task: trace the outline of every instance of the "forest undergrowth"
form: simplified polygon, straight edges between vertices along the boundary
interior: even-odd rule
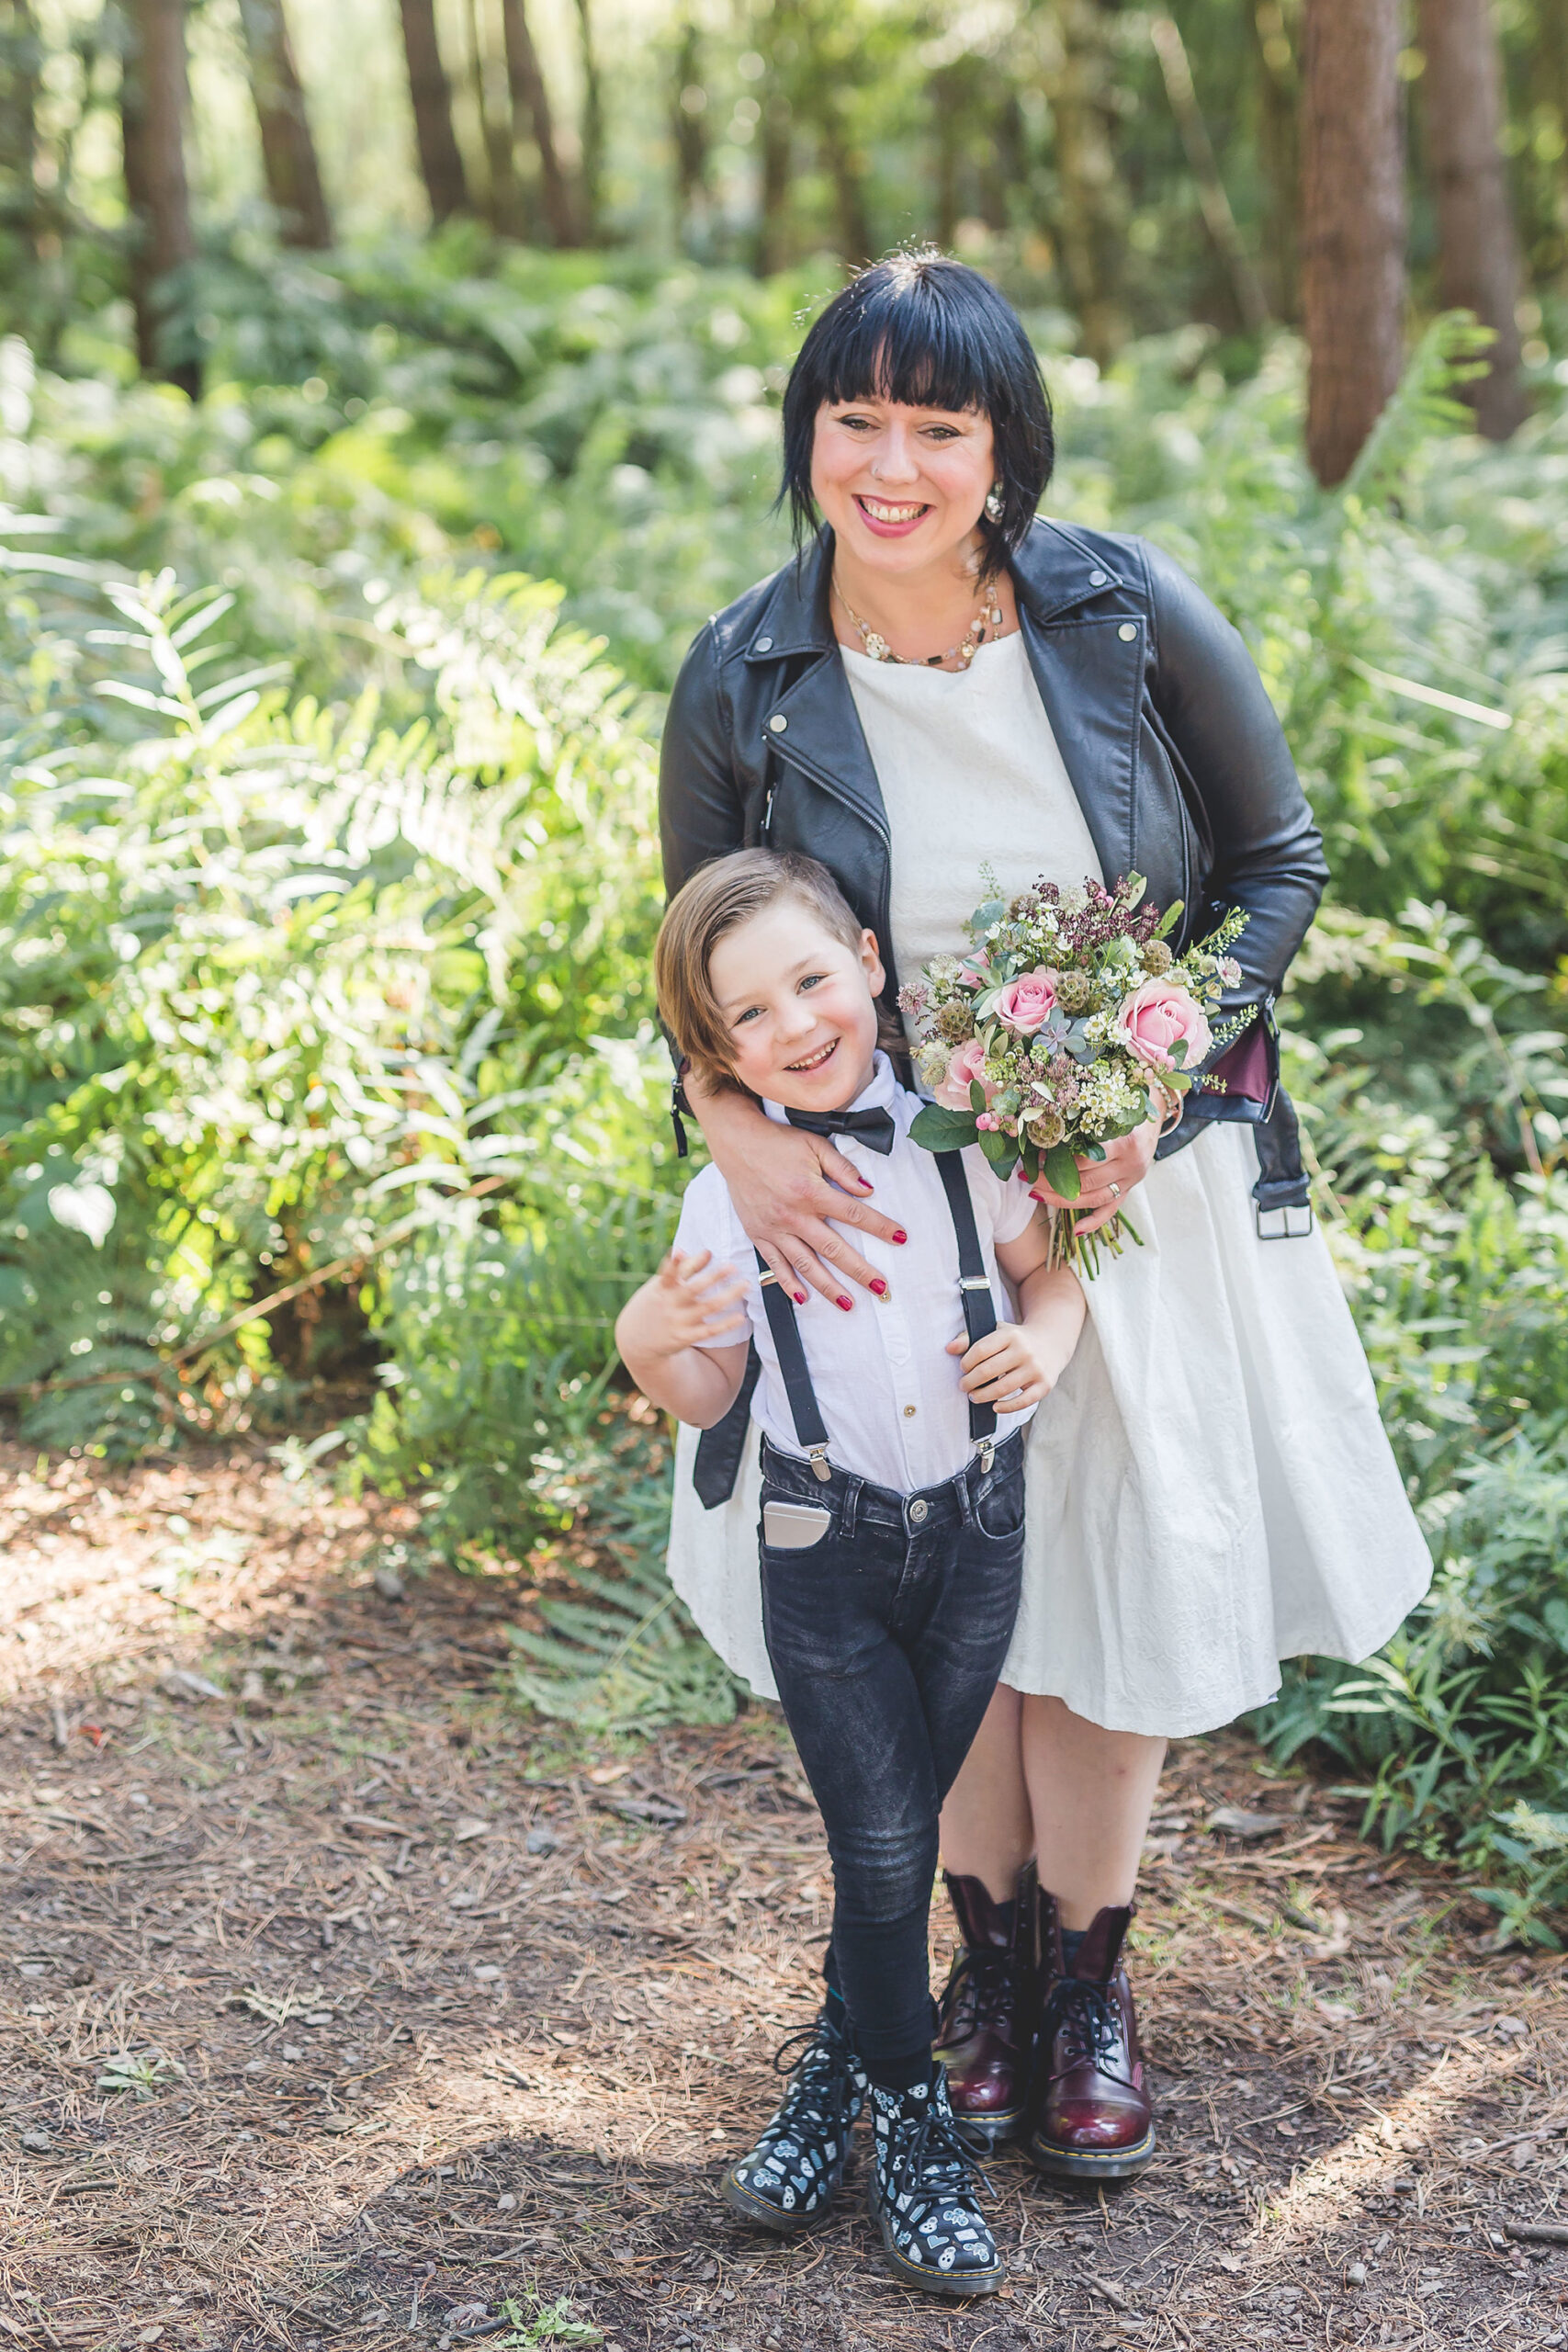
[[[659,899],[652,784],[660,695],[695,624],[784,552],[772,504],[778,389],[813,281],[633,269],[594,283],[571,257],[518,256],[483,276],[441,242],[342,264],[206,265],[190,296],[217,324],[206,400],[120,380],[107,348],[49,377],[15,337],[0,347],[0,1385],[17,1435],[42,1454],[129,1457],[247,1431],[416,1509],[406,1556],[507,1569],[525,1596],[592,1515],[608,1550],[523,1624],[510,1670],[520,1702],[622,1728],[724,1720],[737,1700],[661,1585],[660,1433],[622,1410],[609,1324],[671,1228],[681,1178],[664,1138],[647,962]],[[1133,345],[1108,375],[1043,340],[1064,455],[1050,513],[1152,535],[1189,565],[1245,632],[1283,718],[1327,842],[1335,882],[1282,1009],[1323,1216],[1371,1353],[1389,1428],[1438,1562],[1433,1597],[1369,1669],[1303,1667],[1255,1728],[1281,1758],[1311,1744],[1361,1797],[1368,1827],[1473,1871],[1506,1937],[1554,1942],[1568,1899],[1568,363],[1536,370],[1533,419],[1504,450],[1474,440],[1450,394],[1468,332],[1439,321],[1344,489],[1316,491],[1299,455],[1300,354],[1284,339],[1234,381],[1201,329]]]

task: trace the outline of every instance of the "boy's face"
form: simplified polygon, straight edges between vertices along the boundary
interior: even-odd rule
[[[877,1035],[876,999],[886,978],[872,932],[863,932],[857,947],[850,947],[827,932],[808,907],[785,897],[725,936],[711,954],[708,978],[728,1036],[734,1076],[748,1089],[790,1109],[835,1110],[848,1107],[870,1080]]]

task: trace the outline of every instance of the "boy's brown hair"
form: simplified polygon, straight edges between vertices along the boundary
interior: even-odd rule
[[[731,1040],[708,978],[712,953],[724,937],[782,899],[792,898],[814,915],[829,935],[858,953],[863,929],[826,866],[798,853],[753,849],[725,854],[696,870],[669,904],[657,939],[654,961],[658,1009],[677,1046],[711,1086],[735,1089]]]

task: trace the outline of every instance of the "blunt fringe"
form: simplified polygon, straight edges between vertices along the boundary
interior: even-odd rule
[[[1039,363],[1017,313],[990,282],[974,268],[929,247],[895,253],[860,271],[813,323],[790,374],[783,403],[784,468],[778,504],[788,504],[798,548],[817,532],[819,520],[810,484],[816,422],[823,403],[881,398],[903,404],[985,413],[991,424],[1003,509],[998,518],[980,517],[988,575],[995,573],[1023,539],[1052,474],[1055,454],[1052,412]]]
[[[758,848],[736,852],[714,860],[697,870],[670,901],[655,944],[654,967],[658,1010],[680,1053],[689,1058],[710,1085],[735,1089],[731,1040],[710,982],[709,967],[714,950],[726,936],[782,899],[794,899],[816,918],[830,936],[858,950],[863,928],[827,867],[803,854]]]

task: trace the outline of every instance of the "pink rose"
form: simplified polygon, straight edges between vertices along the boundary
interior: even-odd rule
[[[994,1005],[997,1015],[1004,1024],[1020,1035],[1032,1036],[1037,1033],[1056,1005],[1055,974],[1041,967],[1009,983],[1000,991]]]
[[[971,1110],[970,1087],[972,1082],[981,1083],[988,1102],[996,1090],[987,1082],[984,1073],[984,1048],[979,1039],[971,1038],[956,1047],[950,1059],[946,1075],[935,1091],[935,1100],[948,1108],[964,1111]]]
[[[989,973],[989,959],[987,951],[982,950],[963,960],[957,975],[957,985],[979,990],[987,984]]]
[[[1137,1060],[1151,1068],[1163,1070],[1176,1069],[1175,1047],[1184,1041],[1187,1050],[1180,1067],[1190,1070],[1210,1052],[1213,1037],[1205,1015],[1194,998],[1184,989],[1162,978],[1147,979],[1124,1001],[1117,1015],[1116,1033]]]

